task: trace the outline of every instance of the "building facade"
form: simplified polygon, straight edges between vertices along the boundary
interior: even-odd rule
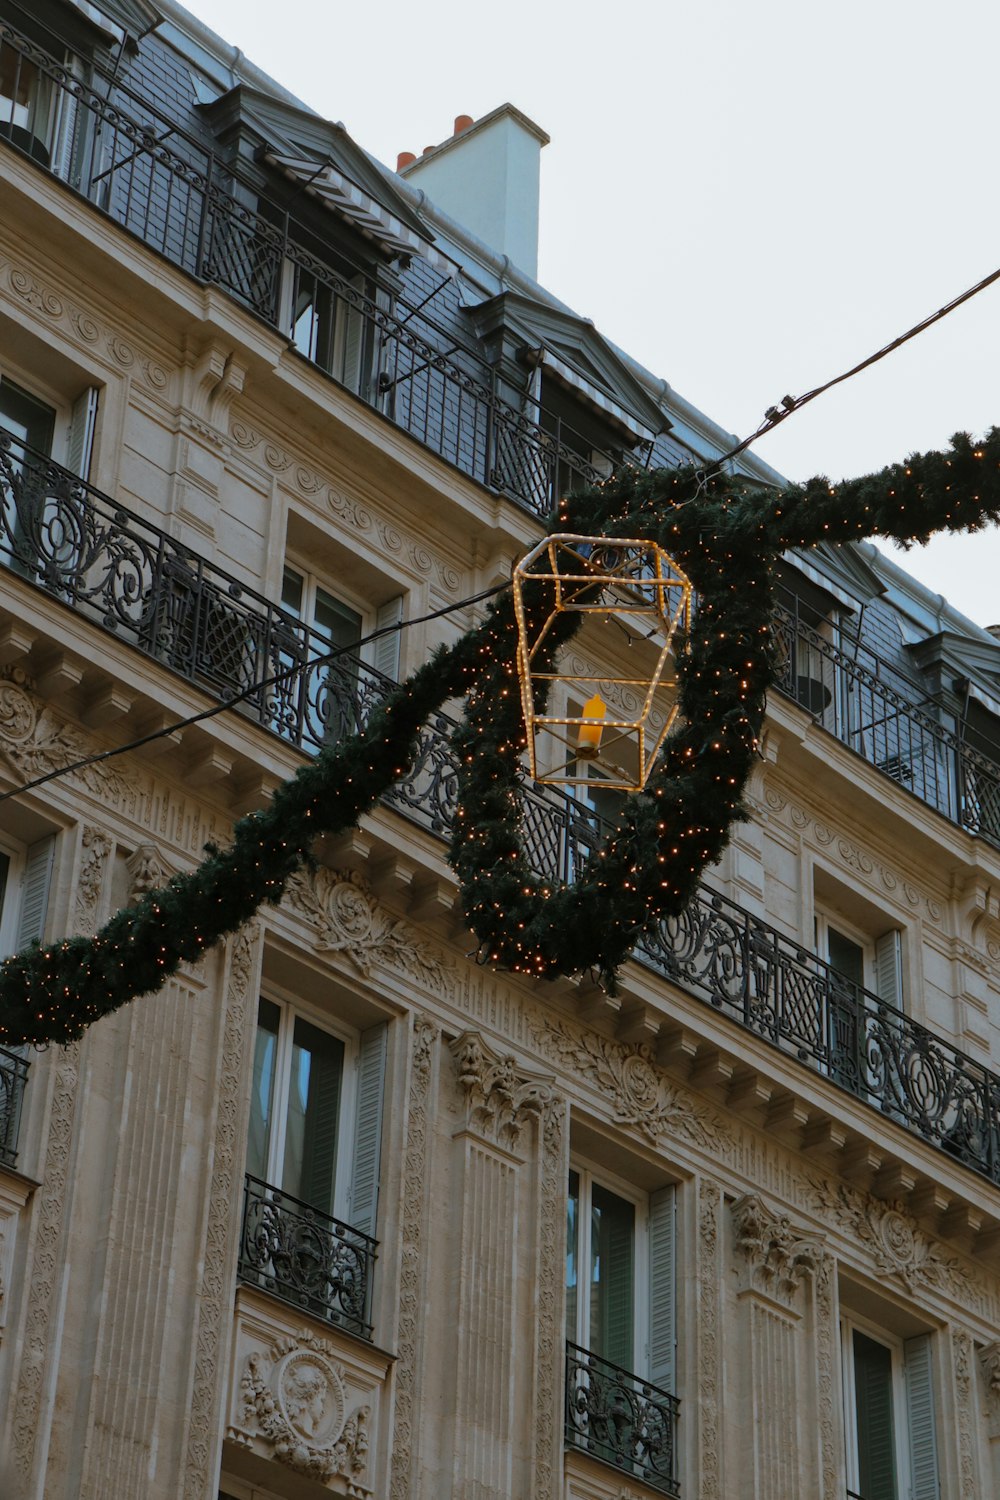
[[[0,1381],[2,1493],[23,1500],[309,1500],[329,1493],[390,1500],[723,1500],[978,1500],[1000,1487],[1000,643],[866,545],[787,555],[777,624],[783,662],[743,823],[689,910],[637,950],[613,998],[589,978],[541,985],[478,964],[444,851],[455,798],[448,714],[426,727],[415,767],[350,835],[319,841],[315,865],[234,938],[66,1048],[0,1051]],[[5,0],[0,6],[0,488],[0,792],[2,950],[94,931],[114,911],[186,869],[320,748],[362,725],[386,688],[480,618],[472,596],[509,576],[561,494],[623,466],[673,465],[724,453],[731,437],[534,282],[540,128],[507,104],[391,173],[168,0]],[[616,806],[597,774],[571,790],[526,786],[523,824],[540,871],[571,880]],[[576,678],[622,677],[626,637],[574,647]],[[747,455],[741,471],[763,487],[780,477]]]

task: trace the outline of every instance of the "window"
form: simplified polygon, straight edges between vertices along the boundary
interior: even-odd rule
[[[304,650],[309,659],[320,658],[335,650],[344,654],[310,674],[303,686],[289,678],[287,694],[303,703],[306,739],[320,747],[355,732],[363,719],[372,684],[371,674],[363,670],[367,663],[380,675],[397,681],[399,673],[400,634],[391,627],[401,624],[403,609],[402,595],[388,600],[367,620],[360,610],[337,595],[313,575],[288,562],[284,568],[281,601],[284,610],[309,628],[309,638]],[[387,632],[374,641],[369,652],[360,643],[369,629]],[[293,666],[294,657],[286,652],[281,665]]]
[[[567,1371],[566,1378],[566,1440],[570,1444],[673,1494],[675,1488],[675,1401],[674,1188],[664,1188],[644,1200],[618,1184],[611,1186],[580,1164],[570,1171],[567,1220],[566,1298]]]
[[[936,1447],[931,1338],[925,1334],[904,1341],[847,1317],[842,1324],[845,1436],[848,1495],[854,1500],[939,1500]]]
[[[842,1085],[861,1095],[866,1094],[866,1044],[867,1016],[875,1008],[866,997],[866,992],[897,1008],[902,1006],[902,947],[900,930],[891,927],[874,940],[841,917],[820,911],[815,916],[816,952],[829,964],[832,971],[827,991],[826,1045],[831,1059],[830,1071]],[[891,1100],[886,1096],[872,1101],[889,1107]]]
[[[282,1000],[261,996],[258,1008],[247,1141],[247,1174],[240,1262],[241,1279],[261,1286],[363,1336],[370,1336],[370,1303],[378,1188],[386,1027],[379,1024],[359,1034],[335,1030],[320,1017]]]
[[[356,393],[362,393],[364,364],[365,320],[362,308],[365,291],[365,278],[359,273],[344,279],[348,291],[342,293],[334,288],[334,283],[339,286],[341,279],[333,277],[328,281],[290,260],[286,264],[284,302],[286,327],[293,346],[302,354]],[[351,291],[357,293],[357,301],[351,297]]]
[[[29,846],[26,851],[19,851],[14,846],[0,847],[0,956],[17,951],[44,935],[55,848],[55,835],[46,835]],[[0,1163],[12,1166],[16,1163],[23,1094],[28,1072],[26,1047],[0,1048]]]
[[[0,375],[0,491],[2,495],[2,530],[0,554],[12,558],[15,569],[46,584],[62,585],[77,563],[79,537],[85,530],[79,514],[80,500],[72,495],[72,486],[51,471],[46,458],[62,456],[72,473],[87,478],[95,433],[98,398],[97,388],[87,388],[73,405],[67,421],[55,407],[4,375]]]
[[[51,165],[51,129],[54,115],[52,83],[32,61],[7,42],[0,42],[0,135],[8,139],[46,167]]]

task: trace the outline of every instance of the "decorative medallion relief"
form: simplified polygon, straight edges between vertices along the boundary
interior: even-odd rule
[[[229,1438],[249,1448],[263,1442],[274,1459],[303,1474],[327,1484],[340,1477],[347,1495],[365,1497],[371,1493],[367,1480],[371,1407],[365,1403],[350,1411],[345,1385],[346,1373],[336,1361],[335,1347],[303,1330],[296,1336],[277,1339],[268,1353],[254,1352],[247,1356],[241,1381],[243,1406],[241,1426],[229,1429]]]
[[[315,946],[319,951],[344,953],[363,976],[369,976],[373,965],[380,964],[406,975],[434,993],[450,995],[458,982],[458,969],[436,947],[420,939],[409,924],[386,915],[363,878],[352,872],[339,872],[320,867],[311,872],[300,870],[289,879],[282,903],[301,915],[316,929]]]
[[[588,1078],[611,1099],[617,1122],[633,1127],[657,1145],[669,1140],[683,1139],[716,1152],[733,1148],[733,1137],[722,1118],[676,1087],[652,1062],[648,1049],[640,1045],[629,1046],[558,1022],[548,1020],[531,1026],[533,1040],[545,1054],[575,1074]]]
[[[844,1186],[810,1178],[806,1184],[807,1194],[813,1206],[851,1236],[868,1254],[879,1274],[898,1277],[911,1293],[931,1288],[945,1292],[966,1302],[977,1300],[978,1286],[972,1272],[955,1257],[946,1255],[937,1243],[931,1240],[918,1229],[913,1219],[898,1207],[860,1194]]]
[[[512,1056],[500,1056],[476,1032],[465,1032],[450,1044],[457,1065],[459,1081],[465,1091],[468,1114],[468,1127],[509,1150],[514,1150],[525,1126],[532,1120],[541,1120],[547,1105],[553,1100],[553,1079],[521,1068]]]
[[[793,1227],[789,1218],[768,1208],[757,1194],[747,1194],[733,1204],[734,1247],[745,1264],[747,1288],[766,1294],[790,1307],[806,1276],[815,1277],[822,1261],[823,1243],[821,1236],[801,1231]]]

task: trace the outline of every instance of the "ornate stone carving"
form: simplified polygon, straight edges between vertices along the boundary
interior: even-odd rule
[[[458,981],[458,969],[434,946],[418,938],[414,929],[404,921],[391,918],[383,910],[360,875],[321,868],[295,873],[288,882],[284,902],[317,929],[315,944],[320,951],[343,952],[363,975],[369,975],[373,964],[382,964],[407,975],[435,993],[451,994]]]
[[[91,313],[68,301],[37,277],[34,271],[11,264],[7,270],[7,281],[10,288],[33,312],[61,324],[68,334],[92,346],[102,341],[110,357],[123,369],[137,368],[149,386],[154,389],[162,389],[166,384],[166,373],[150,359],[137,356],[136,351],[115,330],[99,324]]]
[[[531,1120],[540,1120],[544,1109],[553,1097],[553,1079],[520,1067],[513,1057],[497,1054],[478,1033],[467,1031],[450,1044],[456,1060],[460,1082],[465,1091],[468,1110],[468,1123],[471,1128],[508,1149],[514,1149],[526,1124]]]
[[[345,492],[307,466],[297,462],[280,446],[268,440],[242,419],[231,421],[230,435],[234,443],[246,452],[260,451],[266,466],[276,473],[285,474],[294,469],[292,480],[300,493],[323,501],[349,532],[370,538],[384,555],[406,558],[413,570],[425,576],[435,576],[442,588],[452,595],[459,589],[461,575],[450,560],[440,553],[431,551],[423,540],[404,536],[380,514]]]
[[[745,1262],[749,1288],[773,1296],[789,1306],[806,1275],[815,1276],[822,1257],[822,1242],[820,1236],[796,1230],[787,1216],[774,1213],[757,1194],[748,1194],[740,1198],[732,1207],[735,1249]]]
[[[916,1292],[929,1287],[942,1290],[967,1300],[976,1288],[976,1280],[971,1271],[955,1257],[948,1256],[916,1227],[914,1220],[897,1206],[864,1196],[842,1185],[836,1185],[821,1179],[808,1179],[806,1186],[812,1204],[850,1234],[869,1254],[879,1274],[897,1276],[910,1291]]]
[[[148,842],[139,845],[126,862],[129,879],[128,904],[133,904],[148,892],[162,888],[176,871],[164,859],[160,850],[156,844]]]
[[[630,1046],[554,1021],[531,1025],[533,1039],[544,1053],[572,1071],[592,1079],[613,1101],[616,1120],[641,1132],[654,1144],[679,1137],[714,1151],[731,1150],[733,1142],[731,1133],[721,1118],[675,1086],[653,1065],[647,1048],[640,1045]]]
[[[1000,1415],[1000,1338],[982,1347],[979,1352],[979,1360],[987,1392],[990,1397],[995,1411]]]
[[[198,1306],[194,1376],[183,1494],[184,1500],[202,1500],[210,1486],[221,1407],[219,1372],[222,1363],[226,1324],[231,1317],[231,1273],[239,1227],[238,1197],[244,1158],[242,1111],[243,1073],[242,1060],[252,1033],[251,1007],[255,1000],[253,984],[260,930],[255,923],[236,934],[231,943],[221,1064],[217,1093],[217,1111],[212,1173],[207,1218],[204,1266]]]
[[[537,1375],[532,1473],[536,1500],[554,1500],[558,1487],[554,1469],[562,1441],[561,1421],[554,1402],[545,1394],[559,1388],[562,1375],[564,1343],[563,1295],[565,1244],[565,1198],[568,1161],[566,1151],[566,1100],[554,1095],[544,1106],[542,1117],[542,1147],[539,1192],[539,1224],[538,1315],[536,1321],[536,1363]]]
[[[719,1331],[719,1311],[721,1279],[719,1261],[719,1220],[721,1208],[721,1191],[716,1183],[703,1179],[699,1186],[698,1239],[698,1417],[700,1425],[700,1500],[721,1500],[719,1409],[722,1376]]]
[[[843,1493],[843,1487],[838,1470],[840,1462],[836,1416],[836,1390],[839,1379],[837,1312],[834,1296],[836,1269],[833,1257],[823,1253],[814,1276],[816,1324],[817,1394],[820,1434],[820,1456],[823,1496],[831,1500]]]
[[[61,723],[49,709],[38,711],[32,699],[20,688],[9,682],[0,685],[0,753],[28,780],[52,771],[63,771],[91,753],[93,748],[83,737],[65,723]],[[121,801],[127,794],[135,792],[135,783],[117,769],[105,762],[73,770],[71,776],[89,791]]]
[[[297,1335],[277,1339],[268,1354],[256,1352],[248,1356],[241,1380],[243,1400],[243,1424],[229,1435],[248,1447],[257,1439],[268,1446],[276,1460],[311,1478],[328,1483],[338,1476],[344,1480],[347,1495],[363,1497],[370,1494],[367,1477],[370,1407],[363,1404],[348,1415],[343,1370],[336,1362],[334,1346],[302,1329]]]
[[[419,1369],[421,1318],[423,1303],[423,1250],[425,1209],[423,1188],[405,1193],[401,1229],[402,1246],[395,1379],[396,1386],[390,1494],[391,1500],[409,1500],[413,1490],[410,1481],[415,1395]],[[407,1136],[404,1165],[404,1181],[421,1186],[426,1182],[426,1143],[434,1052],[440,1031],[431,1017],[420,1014],[414,1017]]]
[[[75,928],[78,933],[89,936],[97,928],[106,864],[112,848],[111,838],[101,829],[87,825],[82,830],[80,864],[76,884]]]
[[[976,1414],[973,1407],[973,1345],[971,1336],[965,1329],[952,1328],[952,1356],[957,1400],[956,1409],[959,1442],[960,1500],[976,1500],[980,1493],[975,1452],[975,1436]]]

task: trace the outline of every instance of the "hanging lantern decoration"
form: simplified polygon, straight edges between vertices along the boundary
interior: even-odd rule
[[[513,570],[514,605],[518,628],[518,667],[532,778],[541,783],[573,786],[599,778],[602,788],[631,792],[642,790],[678,711],[673,647],[678,631],[686,639],[690,624],[692,584],[664,550],[648,541],[555,534],[535,546]],[[571,648],[580,656],[612,664],[599,677],[552,659],[550,637],[556,619],[567,612],[586,616]],[[549,593],[552,606],[542,621],[536,615],[539,586]]]

